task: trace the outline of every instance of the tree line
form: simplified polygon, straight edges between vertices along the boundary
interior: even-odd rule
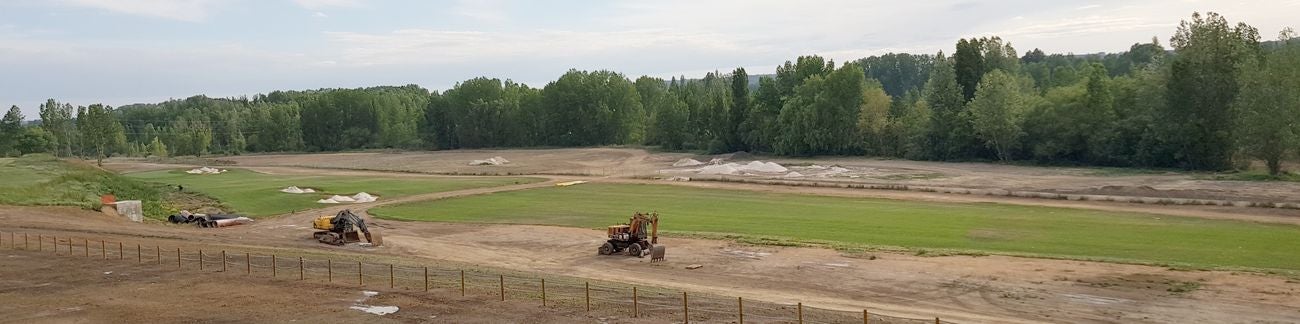
[[[701,79],[642,77],[632,80],[617,72],[571,70],[539,89],[509,80],[474,77],[439,93],[416,86],[277,91],[248,98],[211,98],[200,96],[154,104],[77,107],[51,99],[40,107],[40,125],[26,126],[16,106],[0,122],[0,152],[9,155],[36,152],[93,157],[239,154],[247,152],[334,151],[372,148],[423,149],[559,146],[650,145],[667,149],[717,152],[750,151],[792,156],[857,155],[952,161],[985,160],[1218,170],[1241,168],[1252,161],[1263,161],[1273,175],[1281,172],[1281,161],[1295,155],[1300,142],[1300,41],[1289,27],[1274,41],[1261,42],[1257,29],[1210,12],[1181,22],[1167,48],[1158,41],[1134,44],[1127,52],[1089,55],[1047,54],[1037,48],[1021,53],[999,37],[960,39],[951,55],[891,53],[838,64],[819,56],[803,56],[778,66],[774,74],[754,77],[742,68],[707,74]]]

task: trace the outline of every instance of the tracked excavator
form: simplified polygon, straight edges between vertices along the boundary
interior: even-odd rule
[[[598,248],[598,255],[610,255],[622,253],[640,258],[647,254],[651,255],[652,261],[663,261],[667,247],[657,244],[657,231],[659,223],[659,218],[657,212],[647,213],[635,212],[627,224],[608,226],[607,232],[608,240]]]
[[[372,236],[363,219],[349,210],[344,210],[339,212],[335,215],[320,216],[313,221],[313,228],[319,230],[312,235],[320,242],[333,245],[344,245],[348,243],[355,243],[361,241],[361,236],[364,235],[365,241],[373,246],[378,246],[382,245],[382,238],[376,233]]]

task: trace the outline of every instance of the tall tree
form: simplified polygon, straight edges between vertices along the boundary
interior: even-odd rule
[[[863,88],[862,100],[860,104],[857,127],[861,133],[860,145],[865,153],[871,155],[885,155],[886,137],[885,130],[889,120],[889,111],[892,105],[891,98],[883,89],[880,83],[873,79],[868,79]]]
[[[101,104],[93,104],[86,108],[83,113],[78,113],[77,125],[86,144],[96,158],[97,164],[102,166],[102,160],[120,151],[125,147],[126,138],[123,127],[117,119],[112,108]]]
[[[1300,86],[1300,43],[1271,52],[1262,64],[1246,64],[1240,82],[1241,91],[1233,104],[1237,114],[1236,129],[1240,132],[1238,140],[1245,153],[1251,157],[1265,161],[1269,174],[1275,176],[1281,173],[1281,161],[1300,141],[1300,93],[1296,93]]]
[[[16,146],[19,139],[23,134],[24,131],[22,123],[25,118],[18,107],[14,104],[0,120],[0,156],[8,156],[21,154]]]
[[[737,68],[732,72],[731,77],[730,87],[732,99],[732,104],[728,113],[729,117],[728,122],[727,139],[728,145],[732,151],[748,151],[749,147],[746,145],[742,135],[742,127],[749,112],[750,103],[749,88],[749,77],[744,68]]]
[[[65,156],[70,156],[73,151],[72,143],[75,136],[75,130],[72,123],[73,107],[69,104],[61,104],[53,99],[50,99],[39,107],[39,113],[41,120],[41,126],[56,138],[56,144],[59,148],[58,155]]]
[[[966,107],[961,88],[957,81],[956,74],[953,62],[945,58],[942,52],[936,55],[935,64],[923,94],[924,100],[929,106],[931,118],[927,133],[928,152],[927,157],[931,159],[948,160],[971,158],[973,149],[970,145],[979,145],[974,136],[974,132],[968,119],[964,118]]]
[[[964,97],[964,101],[968,101],[974,98],[976,89],[986,71],[985,63],[983,53],[983,43],[980,39],[960,39],[956,46],[956,51],[953,58],[954,62],[955,76],[957,82]]]
[[[1231,167],[1235,143],[1232,137],[1233,116],[1229,107],[1240,89],[1237,79],[1240,63],[1258,55],[1258,31],[1249,25],[1241,24],[1232,27],[1225,18],[1216,13],[1209,13],[1203,16],[1198,13],[1181,23],[1171,41],[1178,54],[1172,63],[1170,80],[1168,84],[1166,122],[1168,126],[1166,136],[1176,147],[1176,157],[1183,167],[1201,170],[1223,170]]]
[[[1012,150],[1016,148],[1023,133],[1022,123],[1028,102],[1023,94],[1018,81],[1010,75],[1000,70],[996,70],[987,74],[978,87],[975,99],[971,101],[968,113],[976,134],[988,146],[994,150],[1000,160],[1008,162],[1011,158]]]

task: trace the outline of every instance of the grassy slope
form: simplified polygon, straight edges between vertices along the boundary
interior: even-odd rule
[[[561,188],[539,189],[385,207],[370,212],[391,219],[467,222],[542,224],[596,228],[623,221],[634,211],[658,210],[663,216],[665,231],[737,234],[747,239],[768,237],[783,240],[830,243],[841,247],[901,247],[913,249],[937,249],[1192,266],[1300,270],[1300,259],[1294,256],[1300,248],[1300,227],[1295,226],[1057,208],[986,204],[933,203],[875,199],[860,199],[688,188],[662,185],[626,185],[592,184]]]
[[[413,177],[331,176],[299,175],[279,175],[263,174],[241,169],[231,169],[226,173],[214,175],[191,175],[179,170],[169,170],[134,173],[125,175],[132,178],[171,185],[182,184],[186,191],[198,191],[217,199],[238,211],[254,218],[325,206],[314,201],[336,194],[349,196],[362,191],[384,198],[394,198],[406,195],[541,181],[536,178],[504,178],[495,177],[438,179]],[[318,194],[285,194],[277,190],[291,185],[319,190]]]
[[[142,200],[145,216],[153,218],[165,217],[168,212],[161,186],[125,178],[80,162],[66,162],[47,155],[29,155],[15,159],[0,159],[0,200],[0,204],[20,205],[71,206],[92,209],[100,207],[100,194],[113,193],[121,200]]]

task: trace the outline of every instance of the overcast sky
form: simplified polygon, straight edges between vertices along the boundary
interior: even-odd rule
[[[1232,1],[1161,0],[1027,1],[881,1],[629,0],[595,1],[271,0],[5,0],[0,3],[0,106],[19,105],[30,120],[37,118],[37,106],[49,97],[79,105],[101,102],[114,106],[204,94],[216,97],[248,95],[275,90],[415,84],[440,90],[475,76],[510,78],[539,88],[569,69],[612,69],[633,78],[641,75],[701,77],[705,72],[746,67],[751,74],[771,73],[776,65],[803,54],[819,54],[840,62],[888,52],[931,53],[941,50],[951,53],[957,38],[999,34],[1021,52],[1038,47],[1050,53],[1120,51],[1156,36],[1165,44],[1179,22],[1195,11],[1219,11],[1232,22],[1244,21],[1260,29],[1264,39],[1272,39],[1283,26],[1299,23],[1300,0]]]

